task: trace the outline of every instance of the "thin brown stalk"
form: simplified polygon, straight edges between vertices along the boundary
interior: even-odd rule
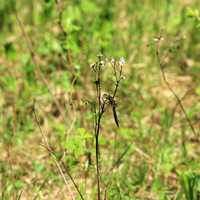
[[[72,200],[75,200],[75,198],[71,190],[68,182],[65,176],[64,171],[63,171],[61,166],[57,160],[56,156],[55,156],[53,151],[49,144],[48,140],[42,129],[40,125],[40,123],[35,110],[35,107],[33,107],[33,112],[36,123],[39,129],[43,139],[45,143],[43,146],[44,146],[51,156],[56,165],[56,167],[57,167],[62,178],[68,190]],[[84,200],[83,196],[78,188],[78,187],[70,173],[66,170],[66,172],[73,184],[81,199]]]
[[[62,162],[63,167],[64,165],[65,171],[73,184],[81,199],[82,200],[84,200],[84,198],[80,190],[79,189],[79,188],[71,174],[70,174],[68,169],[66,167],[64,163]]]
[[[23,190],[21,190],[17,198],[17,200],[20,200],[22,196]]]
[[[158,39],[156,49],[156,54],[160,70],[161,70],[161,73],[163,80],[168,88],[171,92],[175,98],[183,113],[187,122],[191,129],[195,137],[196,135],[196,137],[200,134],[198,134],[193,126],[191,121],[187,114],[185,109],[180,98],[178,96],[174,90],[171,86],[166,77],[164,68],[164,64],[162,63],[159,49],[159,43],[160,39],[159,41]]]
[[[98,64],[97,68],[97,72],[96,89],[97,96],[98,110],[98,118],[95,129],[96,130],[95,135],[95,142],[96,164],[96,168],[97,184],[97,192],[98,200],[101,200],[100,178],[99,155],[99,139],[100,127],[101,119],[103,112],[101,102],[101,77],[100,73],[101,73],[100,65]]]
[[[102,56],[99,56],[99,60],[93,65],[92,66],[93,71],[94,69],[95,75],[96,95],[96,103],[94,107],[94,114],[95,118],[94,119],[95,125],[94,129],[95,135],[95,149],[96,155],[95,153],[96,161],[96,168],[97,188],[97,200],[101,200],[101,192],[100,177],[101,177],[99,160],[100,154],[99,138],[101,122],[102,117],[105,111],[105,109],[107,102],[111,107],[112,105],[113,115],[114,119],[117,126],[119,127],[118,118],[117,120],[116,105],[115,98],[119,85],[120,81],[122,78],[122,65],[125,63],[116,63],[115,61],[114,65],[112,64],[113,69],[115,78],[116,80],[115,87],[112,94],[104,94],[102,97],[102,93],[101,86],[102,82],[101,78],[102,68],[105,63]],[[120,67],[119,71],[119,75],[118,76],[116,66]]]
[[[122,78],[122,65],[120,65],[119,78],[117,75],[116,62],[115,62],[113,67],[114,71],[114,73],[116,81],[115,87],[112,98],[114,99],[116,95],[120,82]]]
[[[47,138],[42,129],[40,125],[39,119],[38,119],[34,106],[33,108],[33,112],[35,120],[36,123],[39,129],[43,139],[45,143],[44,145],[43,145],[50,154],[52,158],[55,163],[57,168],[58,168],[60,174],[68,190],[72,200],[75,200],[75,198],[71,190],[68,182],[60,165],[57,160],[56,156],[54,155],[52,150],[50,146]]]
[[[36,66],[37,72],[38,77],[45,86],[47,89],[53,100],[55,104],[62,116],[64,121],[65,121],[65,114],[59,103],[55,97],[54,99],[54,95],[52,91],[49,86],[49,84],[47,80],[43,74],[41,70],[40,66],[37,61],[35,52],[33,47],[33,43],[31,39],[25,30],[24,24],[23,23],[19,17],[18,14],[17,10],[15,10],[15,16],[18,23],[20,29],[25,40],[27,47],[32,59],[33,64]]]
[[[37,200],[38,197],[40,192],[44,187],[47,182],[47,178],[46,176],[42,183],[39,187],[39,188],[36,193],[33,199],[33,200]]]

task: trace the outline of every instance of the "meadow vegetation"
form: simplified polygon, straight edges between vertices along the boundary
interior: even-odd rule
[[[69,200],[200,200],[200,61],[200,0],[67,0],[43,0],[39,1],[27,0],[0,0],[0,200]]]

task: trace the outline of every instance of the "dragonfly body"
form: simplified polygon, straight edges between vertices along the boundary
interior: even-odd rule
[[[113,114],[114,120],[117,126],[118,127],[119,127],[119,123],[117,115],[116,108],[117,107],[116,103],[114,99],[111,95],[107,95],[107,93],[104,97],[105,100],[111,105]]]

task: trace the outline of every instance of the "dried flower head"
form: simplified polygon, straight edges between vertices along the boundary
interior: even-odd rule
[[[106,65],[105,64],[105,63],[102,59],[100,62],[101,67],[102,66]]]
[[[121,57],[119,61],[119,65],[123,66],[125,64],[125,60],[124,57]]]
[[[115,59],[113,58],[112,57],[111,61],[110,61],[113,66],[115,63]]]

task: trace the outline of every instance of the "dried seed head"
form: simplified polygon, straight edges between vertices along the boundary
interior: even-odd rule
[[[113,59],[112,57],[111,61],[110,61],[113,66],[115,62],[115,61],[114,57]]]
[[[121,80],[124,80],[125,78],[125,76],[121,76]]]
[[[119,65],[122,66],[125,64],[125,60],[124,57],[121,57],[119,61]]]
[[[102,66],[106,65],[105,64],[105,63],[102,59],[100,62],[101,67]]]

